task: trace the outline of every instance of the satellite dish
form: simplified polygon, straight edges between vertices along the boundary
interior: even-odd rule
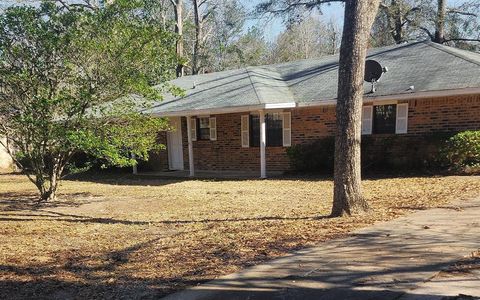
[[[367,60],[365,64],[365,71],[364,80],[368,82],[378,81],[382,75],[383,73],[383,69],[381,65],[377,61],[373,60]]]
[[[365,71],[364,80],[368,82],[372,83],[372,88],[371,93],[374,93],[376,90],[375,86],[376,82],[378,82],[382,75],[382,74],[387,72],[389,70],[385,67],[382,67],[380,63],[374,60],[367,60],[365,63]]]

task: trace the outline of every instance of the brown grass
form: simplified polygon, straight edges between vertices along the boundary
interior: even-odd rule
[[[480,195],[480,177],[429,177],[389,178],[364,181],[364,192],[373,210],[366,216],[347,218],[326,218],[330,211],[333,189],[331,180],[303,179],[222,181],[194,180],[189,181],[123,177],[100,177],[97,182],[79,181],[63,181],[59,201],[42,207],[35,206],[35,189],[24,177],[17,175],[0,175],[0,298],[47,298],[51,299],[78,298],[156,298],[167,293],[235,271],[243,267],[280,256],[300,248],[317,244],[328,239],[344,236],[353,230],[381,221],[388,220],[415,210],[445,205],[455,199],[466,199]]]

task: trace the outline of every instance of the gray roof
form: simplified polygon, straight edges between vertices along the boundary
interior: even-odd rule
[[[184,89],[186,93],[185,97],[177,98],[167,95],[163,101],[155,105],[152,112],[165,115],[189,111],[218,109],[286,103],[306,104],[327,102],[336,99],[338,74],[338,55],[317,58],[272,65],[246,68],[207,74],[187,76],[173,80],[172,84]],[[371,49],[368,53],[368,58],[373,59],[388,68],[388,72],[384,74],[378,83],[376,93],[369,94],[371,87],[370,82],[364,85],[366,97],[392,96],[412,93],[463,89],[480,87],[480,54],[424,41],[381,48]]]

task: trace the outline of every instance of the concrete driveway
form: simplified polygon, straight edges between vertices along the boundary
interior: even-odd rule
[[[164,299],[180,299],[184,300],[203,299],[330,299],[386,299],[419,300],[448,299],[447,296],[470,295],[473,299],[480,298],[480,271],[474,269],[467,273],[445,279],[437,276],[438,272],[447,268],[461,259],[480,249],[480,198],[458,202],[444,207],[416,212],[404,217],[391,221],[377,224],[371,227],[355,232],[353,236],[323,243],[317,247],[302,250],[289,256],[250,268],[241,272],[222,277],[212,282],[170,295]]]

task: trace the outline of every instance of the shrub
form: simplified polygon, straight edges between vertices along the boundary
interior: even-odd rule
[[[446,141],[453,135],[450,133],[435,133],[421,136],[389,135],[382,135],[362,136],[361,154],[362,160],[362,170],[365,172],[388,172],[435,171],[445,169],[448,164],[440,153],[445,146]],[[334,137],[327,137],[315,141],[309,144],[295,145],[286,151],[291,163],[291,167],[296,171],[321,173],[328,174],[333,174],[334,156]]]
[[[445,147],[443,153],[453,170],[460,171],[476,170],[476,172],[480,172],[480,130],[475,131],[469,131],[461,132],[448,139]]]
[[[327,137],[315,141],[309,144],[303,144],[295,145],[286,150],[292,167],[295,171],[301,171],[319,173],[325,174],[333,172],[334,154],[334,137]]]

